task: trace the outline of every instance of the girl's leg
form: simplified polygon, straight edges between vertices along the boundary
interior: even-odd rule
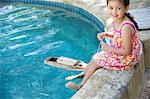
[[[94,61],[92,59],[88,64],[84,71],[77,75],[75,75],[69,76],[64,79],[69,80],[71,80],[77,78],[82,78],[86,75],[85,74],[89,68],[90,66],[91,65],[92,65]]]
[[[83,78],[85,74],[84,71],[79,74],[66,77],[65,80],[71,80],[77,78]]]
[[[102,67],[101,66],[97,64],[97,63],[93,60],[92,59],[89,65],[85,71],[85,75],[83,79],[80,84],[80,85],[84,85],[86,82],[98,68]]]
[[[86,73],[91,65],[95,64],[95,61],[92,59],[88,64],[84,71],[83,71],[86,75]]]
[[[71,82],[68,82],[66,85],[66,87],[76,90],[80,89],[81,86],[82,88],[82,84],[83,86],[86,82],[98,68],[102,67],[98,65],[92,60],[90,64],[89,63],[88,67],[85,72],[85,75],[83,79],[80,84],[76,84]]]

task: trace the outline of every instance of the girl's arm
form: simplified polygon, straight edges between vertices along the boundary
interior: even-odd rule
[[[113,38],[112,32],[111,34],[109,33],[104,32],[102,33],[97,34],[97,36],[98,40],[103,41],[101,40],[107,37],[108,38]]]
[[[131,26],[127,24],[128,25],[124,25],[121,30],[122,34],[123,46],[122,48],[115,48],[104,43],[101,45],[101,49],[105,51],[117,53],[117,54],[128,55],[131,53],[132,49],[132,40],[131,36],[133,32],[131,32],[135,30],[131,27]]]

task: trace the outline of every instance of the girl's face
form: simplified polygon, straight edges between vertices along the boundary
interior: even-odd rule
[[[127,13],[128,7],[125,7],[122,2],[121,2],[118,0],[112,0],[108,2],[108,13],[110,16],[110,18],[111,16],[113,20],[117,22],[121,21],[125,16],[126,11]]]

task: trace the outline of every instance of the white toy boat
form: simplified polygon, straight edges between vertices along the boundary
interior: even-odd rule
[[[87,64],[82,61],[73,59],[71,58],[69,58],[61,56],[62,57],[49,57],[44,60],[44,63],[48,65],[56,67],[61,68],[68,70],[82,71],[86,68]]]

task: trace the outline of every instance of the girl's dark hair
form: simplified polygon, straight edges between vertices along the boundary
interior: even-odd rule
[[[137,23],[134,19],[130,14],[131,13],[125,13],[125,15],[129,18],[131,22],[133,22],[137,30],[139,30],[138,24]]]
[[[134,19],[130,14],[131,13],[125,13],[125,15],[129,18],[131,22],[133,22],[137,30],[139,30],[139,29],[138,25]],[[117,0],[123,3],[125,7],[129,6],[130,0]],[[108,6],[108,2],[112,0],[107,0],[107,4]]]

